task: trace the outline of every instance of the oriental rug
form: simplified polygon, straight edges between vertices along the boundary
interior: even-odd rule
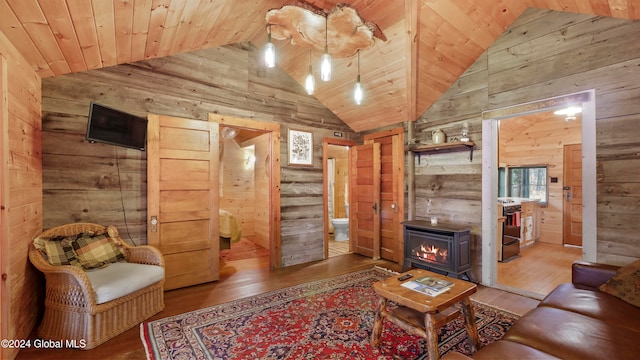
[[[184,359],[423,359],[427,359],[424,339],[407,333],[390,322],[385,321],[379,348],[372,348],[369,344],[378,297],[373,290],[372,284],[394,274],[379,268],[374,268],[270,292],[178,315],[144,323],[140,325],[141,337],[149,360]],[[473,301],[481,347],[501,338],[519,316]],[[439,350],[441,355],[454,350],[470,355],[468,339],[463,320],[461,316],[442,327],[439,332]],[[389,302],[390,307],[397,306]]]

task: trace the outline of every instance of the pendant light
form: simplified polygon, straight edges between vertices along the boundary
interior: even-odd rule
[[[265,46],[264,51],[265,61],[265,65],[267,68],[271,68],[275,67],[275,47],[273,43],[272,44],[271,31],[271,24],[267,25],[268,40],[267,44]]]
[[[314,95],[315,81],[312,71],[311,56],[312,58],[312,51],[310,48],[309,53],[309,68],[307,76],[305,82],[305,88],[307,92],[308,95]]]
[[[331,81],[331,58],[328,52],[328,15],[325,19],[325,46],[324,53],[321,58],[321,81]]]
[[[360,51],[359,49],[357,53],[358,57],[358,62],[357,66],[358,70],[357,79],[354,89],[354,100],[357,105],[360,105],[362,102],[364,94],[363,93],[363,89],[361,84],[360,71]]]

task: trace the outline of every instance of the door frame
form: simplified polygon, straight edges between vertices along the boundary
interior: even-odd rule
[[[356,141],[327,137],[323,138],[322,151],[323,186],[323,224],[324,234],[323,238],[324,254],[323,259],[328,259],[329,255],[329,227],[328,204],[328,151],[329,145],[344,146],[349,147],[348,156],[348,167],[349,178],[351,178],[351,147],[356,145]],[[352,246],[352,238],[350,235],[349,240],[349,249],[351,252]],[[351,204],[351,196],[353,193],[350,188],[348,203]],[[349,233],[351,233],[351,222],[349,222]],[[351,218],[351,214],[347,214],[347,218]],[[348,185],[351,186],[351,181]]]
[[[9,269],[9,228],[8,224],[9,194],[9,184],[7,179],[9,179],[7,161],[9,148],[8,125],[8,108],[7,103],[8,99],[7,82],[7,66],[3,56],[0,53],[0,136],[3,138],[0,142],[0,243],[0,273],[2,277],[0,281],[0,335],[3,340],[9,338],[9,308],[11,304],[10,282]],[[4,348],[0,348],[0,358],[4,358],[10,351]]]
[[[280,124],[260,121],[256,120],[208,113],[208,121],[217,123],[221,126],[225,126],[269,133],[270,152],[269,156],[270,162],[269,172],[270,182],[270,200],[269,239],[270,269],[282,268],[281,220],[280,180],[281,182],[280,167]]]
[[[580,105],[582,109],[582,142],[583,146],[582,161],[582,179],[583,189],[593,189],[593,191],[583,191],[583,245],[582,249],[583,260],[595,262],[597,257],[597,236],[596,161],[596,120],[595,89],[549,98],[531,102],[483,112],[482,117],[482,263],[482,271],[481,284],[488,286],[497,286],[497,255],[496,248],[498,180],[498,124],[499,120],[525,114],[537,112],[570,105]]]

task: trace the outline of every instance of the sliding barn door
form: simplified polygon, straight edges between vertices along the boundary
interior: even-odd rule
[[[353,173],[352,189],[352,203],[350,208],[351,218],[354,223],[351,227],[350,237],[354,239],[352,245],[355,253],[376,259],[380,259],[380,143],[373,143],[354,147],[353,151],[351,168]]]
[[[219,279],[219,215],[218,211],[219,195],[218,168],[219,164],[218,149],[218,123],[156,115],[150,115],[148,129],[148,177],[148,212],[147,229],[148,244],[157,247],[164,255],[166,267],[165,290],[174,289]]]

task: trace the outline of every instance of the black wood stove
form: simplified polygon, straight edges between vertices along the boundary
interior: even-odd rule
[[[474,282],[471,273],[471,253],[470,228],[451,224],[438,224],[432,225],[429,221],[413,220],[404,222],[404,253],[403,272],[412,267],[420,268],[444,274],[458,278],[465,278]]]

